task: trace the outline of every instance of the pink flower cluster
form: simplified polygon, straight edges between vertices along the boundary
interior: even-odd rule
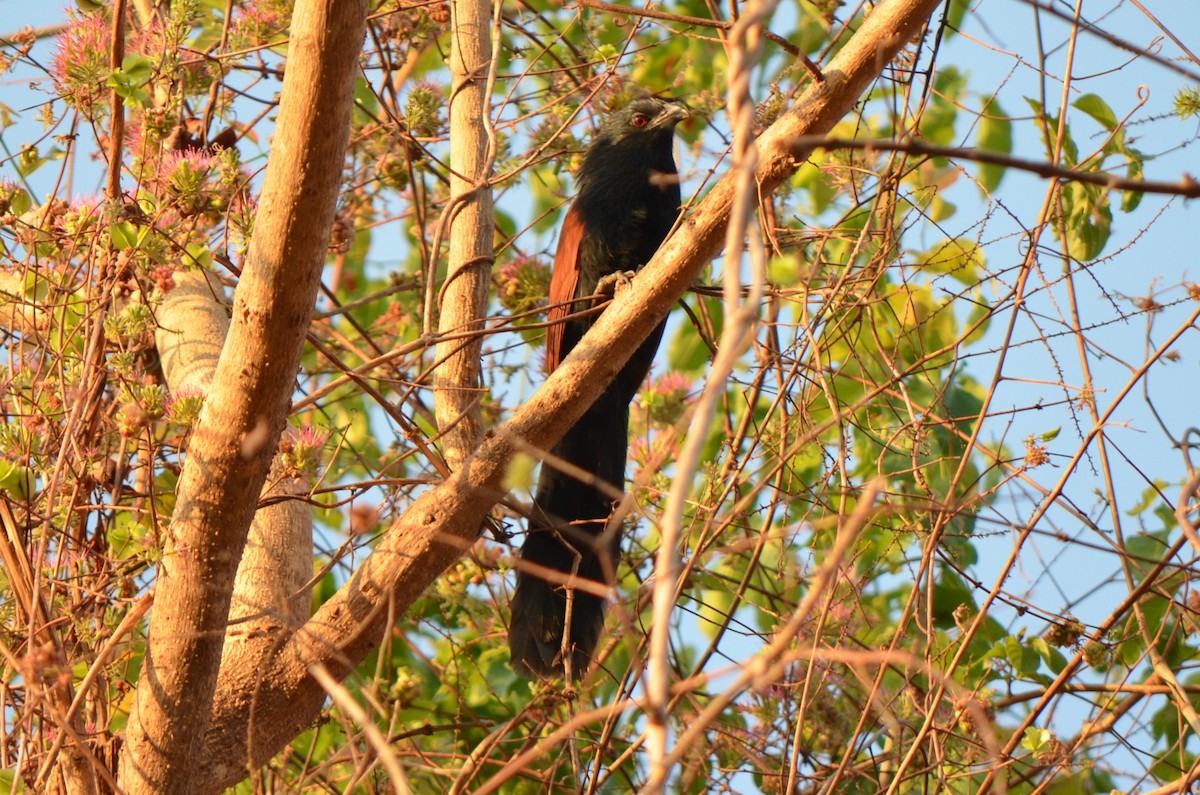
[[[99,99],[110,70],[111,30],[108,21],[100,14],[91,14],[74,18],[58,36],[51,66],[51,72],[56,89],[63,98],[77,107],[88,111]]]

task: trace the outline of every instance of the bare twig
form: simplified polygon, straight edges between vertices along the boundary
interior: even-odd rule
[[[939,147],[912,139],[900,141],[886,140],[867,140],[802,136],[792,141],[798,150],[824,149],[828,150],[847,149],[867,152],[880,151],[904,152],[915,155],[973,161],[1025,171],[1044,177],[1099,186],[1107,189],[1180,196],[1186,198],[1200,198],[1200,182],[1186,173],[1178,182],[1153,181],[1124,178],[1100,172],[1074,169],[1047,162],[1014,157],[975,148]]]
[[[771,0],[753,0],[742,8],[742,13],[729,38],[730,67],[728,81],[729,114],[734,137],[732,172],[737,178],[725,243],[724,296],[726,323],[722,332],[718,352],[685,438],[685,444],[676,464],[676,476],[663,511],[660,548],[656,559],[651,638],[647,670],[648,718],[647,734],[650,757],[650,776],[644,792],[663,793],[672,766],[668,763],[667,712],[671,666],[668,654],[671,615],[676,593],[680,552],[676,547],[681,536],[684,508],[715,411],[736,362],[752,341],[765,273],[766,258],[757,223],[752,223],[757,199],[755,173],[759,163],[753,135],[756,108],[750,94],[751,72],[759,58],[763,28],[776,4]],[[741,278],[743,241],[749,233],[751,287],[743,300]]]
[[[610,13],[621,14],[702,27],[712,28],[727,32],[732,31],[737,23],[714,19],[709,19],[660,11],[651,7],[634,8],[606,2],[602,0],[561,0],[565,6],[576,5],[606,11]],[[764,29],[762,35],[779,46],[791,55],[801,60],[816,82],[823,82],[824,78],[818,65],[803,52],[785,38]]]

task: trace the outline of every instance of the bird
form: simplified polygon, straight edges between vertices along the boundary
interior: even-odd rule
[[[603,628],[606,600],[600,594],[613,583],[620,546],[620,528],[604,533],[615,503],[611,495],[622,491],[627,458],[629,405],[648,373],[663,333],[665,320],[645,340],[605,390],[551,451],[553,457],[590,476],[580,480],[550,463],[543,464],[521,551],[511,603],[509,642],[513,670],[527,679],[542,679],[564,674],[575,679],[588,670]],[[578,315],[593,303],[584,299],[613,290],[650,260],[672,229],[680,214],[681,190],[673,149],[676,125],[692,115],[684,102],[645,94],[607,115],[587,147],[577,177],[577,195],[567,212],[559,234],[549,293],[546,370],[552,373],[596,320],[596,314]],[[568,582],[573,573],[575,582],[591,580],[600,588],[573,588],[568,622]],[[545,569],[559,574],[546,578]]]

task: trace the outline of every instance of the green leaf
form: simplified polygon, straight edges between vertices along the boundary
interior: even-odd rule
[[[533,473],[536,463],[535,459],[524,453],[517,453],[510,462],[506,470],[501,487],[507,491],[518,490],[528,490],[534,485]]]
[[[596,54],[602,59],[606,61],[612,61],[620,54],[620,50],[615,45],[608,43],[599,45],[596,50]]]
[[[198,242],[188,243],[185,250],[189,256],[185,264],[206,270],[212,270],[212,259],[208,247],[203,243]]]
[[[942,146],[948,146],[954,142],[954,124],[958,111],[958,103],[966,86],[966,76],[956,68],[950,67],[940,71],[935,80],[935,93],[920,121],[920,135],[931,143]]]
[[[119,513],[107,532],[107,541],[111,554],[119,560],[124,560],[140,558],[149,550],[147,541],[151,536],[150,527],[136,520],[132,514],[126,513]]]
[[[1158,503],[1163,492],[1167,487],[1167,483],[1160,479],[1154,479],[1153,485],[1143,490],[1139,503],[1125,512],[1130,516],[1136,516],[1144,512],[1153,505]],[[1160,540],[1155,540],[1155,549],[1162,550]],[[1129,542],[1135,541],[1139,538],[1144,538],[1144,536],[1134,536]]]
[[[11,461],[0,460],[0,489],[18,500],[26,500],[33,491],[35,484],[35,476],[31,469]]]
[[[967,86],[967,74],[955,66],[940,68],[935,79],[935,88],[937,92],[951,101],[956,101],[961,97]]]
[[[977,128],[976,143],[978,149],[1008,155],[1012,150],[1012,122],[1002,108],[997,98],[993,95],[984,103],[980,122]],[[992,192],[998,187],[1006,171],[1006,167],[994,164],[980,163],[977,178],[985,191]]]
[[[1126,175],[1129,180],[1140,180],[1144,178],[1143,163],[1144,155],[1137,150],[1131,148],[1123,149],[1126,159]],[[1121,202],[1121,210],[1127,213],[1132,212],[1139,206],[1144,194],[1139,191],[1124,191]]]
[[[1095,94],[1086,94],[1071,104],[1092,118],[1110,131],[1114,130],[1118,124],[1117,118],[1107,103],[1099,96]]]
[[[32,201],[28,193],[23,189],[14,189],[10,199],[9,212],[19,216],[29,211],[32,206]]]
[[[946,17],[947,32],[946,37],[947,41],[956,32],[961,30],[962,23],[969,6],[968,0],[950,0],[949,6]]]
[[[735,584],[741,580],[745,573],[745,559],[735,556],[726,556],[713,563],[698,577],[699,593],[699,606],[697,612],[699,627],[706,636],[712,638],[727,621],[730,614],[733,609],[736,590]]]
[[[1036,653],[1031,649],[1025,646],[1017,636],[1011,635],[1005,639],[1005,647],[1006,657],[1018,674],[1025,676],[1029,675],[1037,671],[1040,665],[1040,661]]]
[[[1076,260],[1083,262],[1093,260],[1103,251],[1111,234],[1112,214],[1108,191],[1102,189],[1098,186],[1069,183],[1062,189],[1062,202],[1066,217],[1062,225],[1066,228],[1066,243],[1067,253]],[[1056,236],[1060,234],[1059,224],[1054,225]]]
[[[138,235],[137,228],[131,222],[119,222],[112,225],[109,230],[111,240],[115,248],[119,251],[125,250],[136,246],[138,241]]]
[[[367,81],[360,75],[356,78],[354,92],[354,100],[356,108],[362,110],[366,111],[369,117],[373,117],[377,115],[379,111],[379,103],[376,95]]]
[[[1155,711],[1150,720],[1150,728],[1153,736],[1159,740],[1172,744],[1178,740],[1179,713],[1177,709],[1169,703]]]
[[[513,216],[498,207],[494,212],[495,229],[497,233],[507,237],[514,237],[519,233],[519,228]]]
[[[710,349],[692,322],[683,322],[679,327],[667,349],[669,368],[687,373],[700,373],[707,367],[711,354]],[[723,319],[723,303],[718,299],[700,295],[699,299],[712,321],[714,335],[720,337]],[[696,312],[697,316],[703,318],[703,313]]]
[[[936,223],[944,221],[953,216],[957,209],[955,204],[946,200],[940,192],[934,195],[929,208],[928,213],[930,220]]]
[[[1132,668],[1138,664],[1142,659],[1146,650],[1146,645],[1144,640],[1140,634],[1132,634],[1130,638],[1124,642],[1120,644],[1117,650],[1117,658],[1121,664],[1128,668]],[[1130,627],[1131,631],[1136,633],[1136,627]]]
[[[1161,631],[1170,612],[1171,602],[1159,596],[1148,596],[1143,600],[1141,605],[1142,619],[1149,634],[1155,637],[1161,637]]]
[[[48,161],[46,157],[43,157],[37,147],[32,145],[24,148],[17,157],[13,160],[17,173],[23,176],[28,176],[34,173],[43,165]]]
[[[1051,672],[1057,675],[1066,667],[1067,661],[1064,655],[1057,648],[1051,647],[1042,637],[1037,637],[1030,641],[1029,645],[1039,656]]]
[[[1031,752],[1036,753],[1048,744],[1052,739],[1052,735],[1050,731],[1046,729],[1031,727],[1025,730],[1021,743],[1022,747]]]
[[[1042,433],[1039,437],[1041,441],[1046,442],[1054,440],[1061,433],[1061,427]]]
[[[348,413],[349,424],[345,432],[345,441],[355,449],[362,449],[374,446],[375,437],[369,423],[369,419],[363,411],[353,410]]]
[[[993,309],[991,303],[983,294],[981,290],[976,289],[968,300],[970,309],[966,316],[965,327],[975,329],[969,333],[964,342],[968,345],[977,342],[985,336],[990,325],[990,320]]]
[[[20,795],[27,792],[23,779],[17,777],[17,773],[12,770],[0,770],[0,790],[16,795]]]
[[[800,256],[795,252],[790,252],[778,257],[774,257],[768,262],[767,271],[768,280],[773,284],[778,285],[790,286],[800,284],[802,268]]]
[[[943,568],[933,590],[932,599],[932,616],[939,627],[948,628],[955,626],[954,615],[961,605],[967,605],[973,612],[977,609],[972,590],[962,578],[948,568]]]
[[[150,61],[140,54],[130,54],[123,59],[122,66],[109,74],[106,85],[127,101],[134,104],[144,104],[149,98],[149,92],[143,88],[149,81],[153,75],[153,67]]]
[[[1041,103],[1034,99],[1026,97],[1024,99],[1031,108],[1036,116],[1052,131],[1058,128],[1058,115],[1047,114]],[[1065,131],[1063,142],[1064,163],[1071,166],[1078,163],[1079,157],[1077,144],[1075,143],[1068,127]]]
[[[154,70],[152,63],[141,54],[133,53],[125,56],[122,62],[121,71],[125,73],[134,84],[139,86],[144,85],[152,78]]]
[[[326,525],[336,530],[343,526],[345,517],[344,513],[337,505],[337,495],[332,493],[314,495],[314,517]]]
[[[700,592],[700,605],[697,611],[697,618],[699,629],[709,638],[715,637],[718,631],[725,623],[734,603],[734,592],[729,589],[724,588],[718,589],[704,590]]]
[[[957,109],[954,104],[936,96],[929,104],[926,112],[922,115],[919,127],[920,135],[931,144],[938,146],[949,146],[954,140],[954,124],[957,114]]]
[[[816,216],[828,209],[840,193],[832,184],[830,176],[821,169],[829,160],[828,152],[818,151],[794,174],[790,183],[794,187],[802,191],[807,191],[809,198],[808,215]]]
[[[932,273],[949,275],[965,285],[973,285],[978,283],[980,277],[979,272],[984,263],[983,251],[974,241],[963,239],[947,239],[929,251],[917,255],[917,263],[925,270]]]

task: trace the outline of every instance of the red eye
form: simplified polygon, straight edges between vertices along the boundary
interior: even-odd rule
[[[635,114],[632,119],[632,124],[638,128],[645,128],[649,123],[649,117],[642,114]]]

